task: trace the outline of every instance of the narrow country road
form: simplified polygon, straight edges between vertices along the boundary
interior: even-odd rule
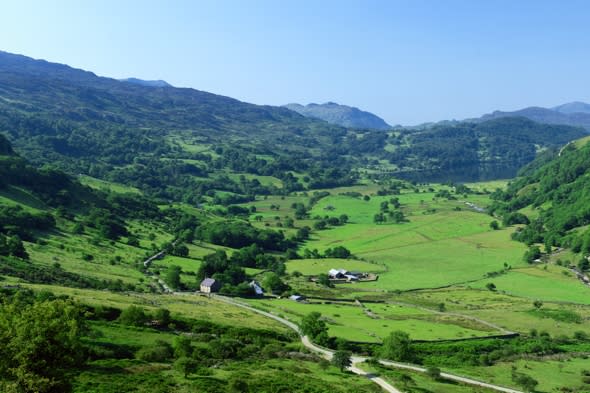
[[[289,327],[300,335],[302,344],[307,348],[328,360],[332,359],[333,351],[318,346],[311,341],[308,336],[302,335],[297,324],[276,315],[260,310],[254,308],[236,301],[230,298],[224,297],[219,295],[215,295],[215,298],[236,306],[241,307],[273,319]],[[367,378],[378,385],[387,392],[392,393],[403,393],[381,378],[375,375],[369,373],[355,366],[357,363],[364,362],[367,358],[353,356],[351,359],[352,365],[347,369],[356,374]]]
[[[260,310],[227,297],[215,295],[215,298],[238,307],[244,308],[280,322],[295,331],[300,335],[302,344],[307,348],[316,353],[329,360],[332,358],[334,351],[319,346],[313,343],[308,337],[301,334],[298,325],[286,319],[265,311]],[[392,393],[403,393],[381,378],[373,374],[368,373],[356,366],[359,363],[365,362],[368,358],[360,356],[352,356],[351,361],[352,365],[349,370],[358,375],[364,376],[381,387],[386,391]],[[458,382],[490,389],[505,393],[523,393],[522,391],[495,385],[480,381],[447,373],[441,372],[441,377]],[[426,368],[408,364],[383,360],[379,360],[380,364],[391,367],[425,373]]]

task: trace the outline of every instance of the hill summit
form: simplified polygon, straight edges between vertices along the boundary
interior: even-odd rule
[[[328,102],[323,104],[319,104],[311,103],[305,106],[295,103],[284,105],[287,108],[299,113],[304,116],[324,120],[330,123],[351,128],[359,128],[385,130],[393,128],[381,118],[374,114],[369,112],[363,111],[357,108],[339,104],[332,102]]]

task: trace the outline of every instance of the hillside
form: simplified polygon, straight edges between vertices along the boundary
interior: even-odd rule
[[[572,102],[552,108],[530,107],[515,111],[503,112],[505,111],[496,111],[490,114],[487,114],[478,119],[473,119],[476,121],[485,121],[499,118],[521,116],[537,122],[542,123],[561,125],[567,125],[577,127],[581,127],[588,131],[590,130],[590,108],[588,104],[577,102]]]
[[[339,125],[344,127],[353,128],[387,130],[393,128],[386,123],[383,119],[372,113],[361,110],[357,108],[339,104],[332,102],[328,102],[323,104],[319,104],[311,103],[305,106],[294,103],[283,106],[307,117],[324,120],[329,123]]]
[[[582,129],[566,126],[542,124],[520,117],[505,117],[477,123],[465,122],[452,125],[440,125],[424,130],[400,130],[398,136],[391,142],[396,146],[387,157],[398,169],[399,175],[418,181],[423,180],[431,181],[444,180],[463,181],[513,177],[521,167],[535,159],[538,153],[553,147],[557,147],[586,134]]]
[[[12,143],[16,151],[34,165],[41,166],[48,164],[71,175],[82,175],[132,187],[161,201],[184,201],[196,205],[212,198],[223,199],[230,203],[252,200],[254,196],[353,185],[363,173],[388,176],[396,175],[419,181],[437,181],[506,178],[514,175],[519,167],[532,161],[537,153],[584,135],[582,130],[569,127],[549,126],[523,120],[500,119],[474,124],[469,122],[441,125],[426,129],[404,129],[382,132],[371,129],[346,128],[300,115],[286,108],[248,104],[234,99],[192,89],[148,86],[106,78],[67,66],[0,52],[0,130]]]
[[[303,184],[292,172],[307,172],[318,185],[331,183],[349,182],[349,174],[335,170],[326,175],[326,168],[336,164],[343,170],[349,168],[344,157],[335,157],[331,152],[333,144],[342,145],[352,135],[346,129],[304,117],[285,108],[247,104],[234,99],[192,89],[146,86],[96,76],[92,73],[61,65],[2,52],[0,56],[0,131],[5,133],[19,152],[36,165],[51,164],[71,174],[82,174],[129,184],[166,199],[181,199],[189,189],[214,189],[224,184],[223,191],[240,192],[240,185],[222,176],[229,171],[278,177],[288,189],[302,188]]]
[[[498,193],[493,210],[507,220],[516,219],[518,211],[535,212],[525,221],[528,225],[516,234],[516,238],[528,244],[543,243],[549,248],[555,246],[570,247],[575,253],[590,254],[590,231],[586,228],[590,221],[590,210],[588,202],[590,198],[590,145],[587,137],[578,142],[571,143],[561,150],[554,158],[527,171],[527,175],[513,182],[506,192]]]

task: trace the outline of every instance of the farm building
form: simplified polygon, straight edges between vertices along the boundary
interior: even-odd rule
[[[291,300],[299,302],[306,300],[306,297],[301,295],[292,295],[288,298]]]
[[[210,293],[217,292],[220,288],[220,283],[214,279],[210,278],[205,278],[200,284],[200,292],[205,293]]]
[[[263,289],[262,288],[259,283],[253,280],[249,284],[250,287],[253,288],[254,291],[257,296],[261,296],[264,295]]]
[[[334,279],[342,279],[346,278],[346,274],[349,272],[344,269],[330,269],[328,273],[329,278]]]
[[[349,281],[358,281],[360,276],[361,276],[361,273],[355,273],[346,271],[348,270],[342,269],[330,269],[328,273],[329,278],[332,279],[344,280],[345,279]]]

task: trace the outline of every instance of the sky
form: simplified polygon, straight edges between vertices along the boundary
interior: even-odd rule
[[[0,50],[65,64],[115,78],[163,79],[175,86],[195,88],[257,104],[320,103],[331,101],[358,107],[381,116],[390,124],[412,125],[432,121],[475,117],[497,110],[514,110],[529,106],[552,106],[571,101],[590,101],[590,51],[588,46],[590,5],[589,1],[409,0],[298,0],[185,1],[85,0],[2,0],[0,7]]]

